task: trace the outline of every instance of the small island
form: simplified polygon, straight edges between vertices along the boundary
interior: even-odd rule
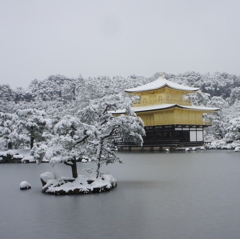
[[[42,193],[57,195],[66,195],[89,194],[105,192],[109,191],[117,186],[117,182],[115,178],[111,175],[104,174],[100,176],[102,177],[97,178],[85,177],[87,176],[79,175],[76,179],[74,178],[70,178],[62,177],[58,179],[53,179],[55,178],[49,179],[43,183]],[[44,178],[46,173],[40,176],[42,183]]]

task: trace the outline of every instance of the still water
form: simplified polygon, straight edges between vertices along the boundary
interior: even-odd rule
[[[48,164],[37,165],[33,164],[0,164],[0,239],[36,239],[40,238],[63,239],[91,239],[202,239],[240,239],[240,154],[232,151],[197,151],[199,152],[165,153],[119,153],[124,163],[107,166],[104,171],[112,174],[118,181],[118,187],[111,192],[91,195],[67,196],[55,196],[42,194],[39,176],[42,172],[50,171],[59,175],[70,176],[70,168],[63,165],[57,165],[54,169]],[[19,191],[19,183],[24,180],[28,181],[32,186],[31,190]],[[86,164],[79,164],[79,168],[89,166]]]

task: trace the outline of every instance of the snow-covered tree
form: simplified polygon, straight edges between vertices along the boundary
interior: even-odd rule
[[[211,98],[210,94],[204,93],[200,91],[198,91],[194,94],[190,94],[189,97],[191,100],[192,98],[192,103],[197,106],[210,106],[211,102]]]
[[[43,139],[43,135],[44,131],[46,128],[46,124],[47,122],[45,118],[45,112],[34,109],[27,109],[25,110],[18,110],[17,113],[19,119],[17,123],[19,133],[24,134],[26,135],[27,140],[25,140],[29,142],[31,149],[33,146],[35,141],[42,141]]]
[[[227,142],[232,142],[238,140],[240,140],[240,117],[232,119],[231,119],[229,123],[229,124],[228,128],[227,126],[228,132],[225,137],[226,137]]]
[[[240,87],[236,87],[234,88],[233,88],[230,95],[230,99],[229,100],[232,105],[236,100],[239,100],[240,102]]]
[[[21,134],[20,136],[17,132],[17,125],[19,118],[16,114],[12,114],[0,112],[0,135],[1,147],[3,148],[7,147],[8,149],[12,149],[14,145],[15,147],[20,145],[19,144],[21,140]]]
[[[0,83],[0,112],[9,113],[10,104],[13,104],[14,102],[15,92],[11,89],[9,85],[1,85]]]
[[[96,177],[100,176],[100,168],[103,163],[107,164],[116,162],[120,160],[116,153],[115,144],[115,140],[121,138],[126,139],[126,138],[140,144],[143,142],[142,137],[144,134],[143,122],[140,118],[136,116],[130,108],[131,102],[130,100],[126,101],[121,95],[114,95],[112,96],[105,97],[98,101],[92,101],[89,106],[78,112],[78,117],[68,115],[63,117],[54,127],[54,135],[50,141],[46,144],[44,143],[33,147],[32,152],[35,158],[40,161],[44,159],[49,160],[50,164],[54,165],[57,163],[62,162],[66,165],[71,166],[72,171],[72,175],[74,178],[78,177],[77,168],[77,160],[85,157],[95,161],[97,166],[96,173]],[[114,116],[113,117],[112,112],[120,108],[124,107],[126,110],[126,115]]]
[[[51,139],[47,142],[40,143],[35,145],[32,150],[32,155],[33,153],[35,159],[40,163],[44,159],[49,161],[52,166],[53,166],[57,163],[63,162],[66,165],[71,166],[72,175],[75,179],[78,175],[77,170],[77,160],[82,158],[86,153],[88,149],[88,145],[86,143],[86,139],[93,134],[93,130],[91,130],[91,127],[87,125],[82,123],[78,118],[68,115],[66,115],[55,125],[53,135]]]
[[[82,122],[87,122],[95,127],[95,132],[94,139],[88,142],[93,145],[93,150],[89,152],[95,154],[93,158],[96,163],[97,163],[96,176],[98,178],[100,174],[100,168],[102,164],[106,164],[113,163],[117,161],[120,162],[120,160],[116,153],[114,142],[118,139],[123,139],[134,142],[137,144],[142,144],[143,142],[142,136],[145,135],[143,121],[132,111],[131,107],[131,103],[130,99],[126,100],[122,95],[118,94],[119,95],[114,95],[105,97],[100,100],[96,101],[92,101],[90,105],[83,110],[79,112],[79,116]],[[125,115],[121,115],[116,117],[111,113],[119,109],[126,109]]]

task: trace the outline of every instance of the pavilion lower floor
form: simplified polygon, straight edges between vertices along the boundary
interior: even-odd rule
[[[181,147],[196,146],[200,146],[204,144],[203,126],[195,125],[196,126],[176,125],[168,125],[166,126],[149,126],[145,127],[146,134],[147,135],[143,137],[144,142],[142,147]],[[131,142],[121,141],[116,143],[118,144],[117,145],[121,147],[136,147],[138,146]]]

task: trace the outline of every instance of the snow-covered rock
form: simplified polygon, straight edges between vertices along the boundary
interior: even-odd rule
[[[26,181],[22,181],[20,184],[20,189],[22,190],[31,189],[31,185]]]
[[[27,156],[21,159],[22,164],[23,163],[35,163],[36,161],[33,156]]]
[[[240,147],[237,147],[233,150],[236,152],[240,152]]]
[[[54,179],[54,177],[52,173],[50,172],[44,172],[46,173],[43,173],[40,175],[40,179],[42,183],[43,186],[46,185],[46,183],[49,181],[47,180]]]
[[[18,160],[24,159],[22,158],[25,157],[21,154],[15,154],[14,156],[13,154],[13,159]]]

